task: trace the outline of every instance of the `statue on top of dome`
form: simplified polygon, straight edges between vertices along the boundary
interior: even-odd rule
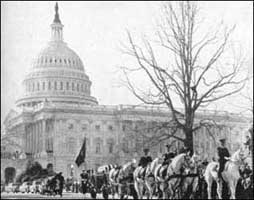
[[[56,1],[55,10],[55,14],[54,23],[61,23],[59,16],[58,9],[58,4]]]

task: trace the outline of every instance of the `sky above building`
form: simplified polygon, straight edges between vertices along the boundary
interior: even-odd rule
[[[127,42],[126,29],[139,36],[143,34],[149,34],[154,31],[155,24],[161,9],[161,2],[82,2],[72,2],[64,1],[59,3],[59,12],[61,21],[64,26],[63,32],[64,40],[80,57],[84,64],[85,70],[92,82],[92,95],[96,97],[100,104],[106,105],[129,104],[141,104],[122,84],[119,75],[119,66],[124,66],[128,65],[128,60],[121,51],[121,42]],[[45,47],[50,38],[50,25],[53,21],[54,17],[54,10],[55,2],[23,2],[1,2],[1,124],[10,109],[14,107],[16,99],[23,94],[21,84],[24,77],[29,71],[32,62],[41,49]],[[201,12],[202,17],[206,18],[207,28],[219,23],[223,20],[223,24],[230,26],[236,24],[236,28],[232,36],[232,40],[240,45],[245,54],[247,67],[252,74],[253,72],[253,9],[252,2],[228,2],[200,2]],[[222,101],[217,105],[217,109],[223,109],[232,112],[238,112],[242,110],[238,105],[249,104],[245,100],[236,96]],[[251,94],[253,90],[252,82],[247,88]]]

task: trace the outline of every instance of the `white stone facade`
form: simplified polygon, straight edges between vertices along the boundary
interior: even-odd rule
[[[154,133],[145,128],[153,126],[154,123],[168,122],[171,115],[167,108],[139,106],[108,106],[98,105],[97,99],[91,96],[91,82],[84,69],[83,63],[76,53],[69,48],[63,41],[63,25],[57,20],[51,25],[52,31],[52,35],[51,40],[46,48],[42,50],[34,61],[31,71],[25,78],[23,84],[24,90],[24,94],[17,102],[17,106],[16,111],[11,110],[4,122],[6,133],[2,138],[1,148],[11,144],[6,142],[13,140],[20,145],[12,144],[11,145],[15,148],[11,150],[4,149],[3,152],[10,151],[14,152],[18,150],[24,154],[31,154],[32,158],[40,162],[44,168],[49,163],[53,164],[55,171],[62,171],[65,177],[70,175],[71,166],[74,165],[74,176],[79,177],[80,171],[84,168],[96,168],[100,165],[108,163],[116,163],[121,164],[133,158],[139,158],[143,148],[147,147],[140,133],[152,136]],[[230,145],[230,151],[234,151],[243,141],[244,134],[241,134],[249,127],[249,121],[244,118],[223,112],[219,113],[212,113],[208,111],[202,111],[197,116],[197,121],[207,116],[214,116],[214,120],[221,125],[221,129],[212,130],[216,139],[223,134],[228,138]],[[200,131],[194,135],[194,147],[202,156],[210,159],[216,155],[216,141],[213,141],[205,129]],[[1,174],[3,178],[6,167],[14,166],[18,175],[24,168],[26,160],[25,158],[14,160],[8,158],[1,154]],[[78,168],[74,162],[81,148],[84,137],[87,137],[87,144],[86,163]],[[149,146],[153,158],[164,151],[164,144],[169,141],[162,141],[157,145],[153,146]],[[177,142],[175,147],[180,148],[181,144]],[[136,135],[133,135],[134,130],[138,130]]]

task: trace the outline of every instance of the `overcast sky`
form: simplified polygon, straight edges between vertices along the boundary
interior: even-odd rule
[[[59,10],[60,18],[64,26],[63,32],[65,41],[80,57],[84,64],[86,72],[92,82],[92,95],[96,97],[100,104],[108,105],[125,104],[136,104],[141,103],[126,89],[120,86],[119,88],[118,66],[126,64],[126,59],[119,50],[120,41],[126,41],[126,28],[138,35],[145,33],[148,34],[153,31],[153,23],[156,17],[160,12],[160,2],[75,2],[64,1],[59,3]],[[21,95],[21,83],[25,76],[29,71],[32,60],[46,44],[50,38],[50,24],[53,22],[55,1],[49,2],[1,2],[1,123],[8,112],[14,105],[15,100]],[[250,70],[253,65],[252,59],[253,51],[253,6],[252,2],[221,2],[199,2],[202,9],[201,14],[208,19],[211,24],[219,22],[223,19],[224,24],[230,25],[237,24],[236,29],[232,37],[236,42],[240,44],[247,56],[247,64]],[[225,101],[220,104],[222,108],[232,111],[240,110]],[[238,104],[239,102],[238,98],[229,101]]]

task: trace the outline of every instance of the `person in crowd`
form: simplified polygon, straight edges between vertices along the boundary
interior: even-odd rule
[[[59,189],[59,194],[62,198],[62,194],[65,180],[64,179],[64,178],[62,174],[62,172],[60,172],[58,176],[59,182],[60,180]]]
[[[89,177],[87,176],[89,176],[87,171],[83,170],[82,171],[81,175],[80,173],[81,180],[81,184],[82,192],[84,195],[87,191],[87,185],[88,179]]]
[[[227,163],[226,157],[230,157],[229,151],[228,150],[226,146],[226,140],[227,139],[224,138],[220,139],[220,145],[217,149],[218,152],[219,162],[220,165],[218,175],[221,180],[222,180],[222,173],[224,169],[225,165],[226,161]]]
[[[246,135],[246,140],[244,144],[246,148],[249,152],[251,151],[250,148],[251,140],[249,136],[250,135]]]

